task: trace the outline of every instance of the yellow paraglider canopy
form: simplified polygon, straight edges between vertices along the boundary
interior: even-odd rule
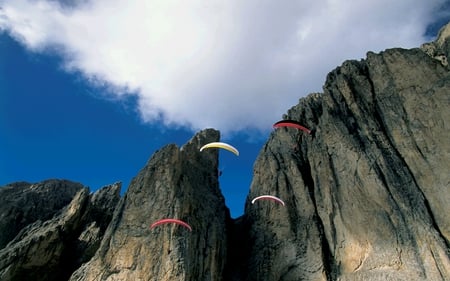
[[[232,152],[238,156],[239,156],[239,151],[234,147],[226,143],[220,142],[212,142],[205,145],[200,148],[200,151],[203,151],[204,149],[211,148],[222,148]]]

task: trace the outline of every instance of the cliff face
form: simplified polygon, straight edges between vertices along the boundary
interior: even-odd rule
[[[369,53],[363,61],[347,61],[328,75],[323,94],[314,94],[302,100],[288,112],[286,118],[297,120],[314,130],[310,136],[296,129],[277,129],[270,137],[260,154],[254,167],[254,177],[247,203],[242,227],[248,230],[246,264],[243,268],[241,280],[450,280],[449,248],[450,244],[450,193],[450,144],[449,140],[450,118],[450,78],[446,60],[450,50],[448,37],[427,46],[428,50],[434,49],[432,58],[420,49],[391,49],[379,54]],[[276,204],[251,204],[250,199],[263,194],[273,194],[285,200],[286,207]],[[450,26],[440,34],[448,33]]]
[[[199,132],[184,147],[169,145],[156,152],[131,183],[124,197],[119,199],[120,183],[108,186],[91,195],[83,185],[64,181],[49,181],[37,184],[18,183],[0,189],[0,280],[197,280],[250,281],[347,280],[450,280],[450,147],[450,74],[447,60],[450,54],[450,25],[441,31],[438,40],[416,49],[390,49],[378,54],[368,53],[366,59],[359,61],[347,61],[328,75],[323,93],[312,94],[302,99],[283,117],[299,121],[312,130],[311,134],[292,128],[278,128],[272,132],[255,162],[254,174],[243,217],[231,220],[218,184],[218,150],[198,151],[203,144],[220,140],[219,132],[211,129]],[[176,224],[166,224],[151,228],[152,223],[165,218],[179,219],[189,224],[193,231]],[[273,195],[282,199],[286,206],[270,201],[258,201],[252,204],[252,199],[261,195]]]
[[[125,196],[120,202],[100,247],[94,258],[75,272],[69,280],[222,280],[227,252],[227,242],[226,219],[229,215],[218,185],[218,150],[198,151],[201,146],[219,139],[219,132],[210,129],[199,133],[188,143],[180,149],[174,145],[169,145],[156,152],[147,164],[132,181]],[[167,218],[181,219],[192,227],[192,232],[185,228],[175,224],[163,225],[150,229],[150,225],[159,220]]]

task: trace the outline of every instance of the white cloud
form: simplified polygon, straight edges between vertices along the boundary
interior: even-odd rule
[[[326,74],[345,60],[363,58],[367,51],[378,51],[392,47],[417,47],[426,40],[423,35],[437,8],[445,0],[377,0],[355,1],[344,0],[252,1],[231,0],[227,1],[211,0],[91,0],[77,6],[64,6],[55,1],[33,0],[0,1],[0,29],[5,30],[31,50],[37,52],[56,50],[63,56],[66,70],[81,72],[89,81],[105,84],[113,88],[118,96],[134,92],[139,98],[139,109],[143,119],[150,122],[161,117],[168,123],[186,126],[195,129],[214,127],[228,132],[250,127],[266,129],[303,96],[314,91],[320,91]]]

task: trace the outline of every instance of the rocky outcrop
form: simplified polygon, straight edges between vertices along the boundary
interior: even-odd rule
[[[48,220],[37,220],[23,228],[7,246],[0,251],[0,280],[67,280],[74,270],[84,262],[90,260],[98,248],[104,232],[112,216],[112,211],[117,203],[121,185],[119,183],[102,188],[94,194],[89,194],[88,189],[83,187],[73,196],[71,202]],[[66,181],[52,180],[50,186],[56,186],[60,188],[51,190],[56,194],[52,198],[62,197],[72,190],[73,186]],[[22,192],[28,196],[29,190],[35,188],[47,190],[43,186],[49,186],[49,181],[33,185],[15,185],[11,188],[23,188]],[[28,203],[13,210],[19,213],[27,213],[29,209]],[[42,210],[47,210],[54,202],[47,201],[47,206]],[[33,213],[40,214],[41,210],[35,208]],[[45,200],[47,195],[44,191],[41,200]],[[78,188],[79,184],[73,185]]]
[[[0,249],[6,246],[7,243],[15,237],[22,228],[30,224],[39,220],[44,221],[51,218],[71,201],[75,194],[83,188],[82,184],[64,180],[48,180],[35,184],[20,182],[14,183],[0,188]]]
[[[289,111],[285,118],[297,120],[314,130],[310,136],[299,130],[279,129],[272,133],[254,165],[254,176],[241,227],[248,230],[246,265],[241,267],[241,280],[450,280],[450,221],[448,215],[450,211],[450,144],[449,140],[450,118],[450,74],[444,60],[428,55],[420,49],[390,49],[378,54],[368,53],[366,59],[359,61],[347,61],[328,75],[323,94],[310,95]],[[261,194],[272,194],[286,200],[286,207],[271,203],[252,205],[250,199]],[[450,50],[447,38],[440,38],[434,43],[440,54],[448,54]]]
[[[450,25],[448,24],[442,28],[439,33],[437,39],[433,42],[426,43],[421,46],[421,49],[430,56],[435,59],[440,61],[443,66],[448,66],[448,59],[450,56]]]
[[[450,74],[447,62],[450,54],[450,24],[441,31],[437,40],[415,49],[390,49],[377,54],[371,52],[361,61],[347,61],[328,74],[323,93],[311,94],[288,111],[284,118],[296,120],[311,129],[311,134],[292,128],[278,128],[272,132],[255,162],[253,179],[242,217],[232,221],[220,190],[218,179],[218,150],[198,151],[203,144],[221,139],[217,130],[209,129],[199,132],[185,146],[168,145],[157,151],[130,184],[124,196],[119,200],[120,184],[110,185],[92,194],[80,184],[52,180],[37,184],[17,183],[0,189],[0,234],[0,280],[60,280],[83,281],[118,280],[277,281],[318,280],[330,281],[385,280],[450,280],[450,150]],[[189,224],[193,231],[176,224],[166,224],[151,228],[152,223],[165,218],[180,219]],[[269,201],[250,202],[259,195],[274,195],[284,200],[285,206]]]
[[[180,149],[175,145],[169,145],[156,152],[147,164],[131,182],[126,194],[119,204],[99,249],[93,259],[84,265],[73,274],[70,280],[166,280],[222,280],[227,252],[227,234],[226,223],[229,214],[218,186],[218,150],[198,151],[202,145],[219,139],[219,132],[211,129],[201,132]],[[173,218],[182,220],[192,226],[192,232],[182,226],[169,224],[150,229],[151,224],[163,218]]]

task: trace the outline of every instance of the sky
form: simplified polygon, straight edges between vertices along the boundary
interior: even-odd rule
[[[149,0],[85,0],[81,1],[35,0],[0,0],[0,186],[17,181],[37,182],[49,178],[61,178],[80,182],[93,190],[118,181],[123,182],[122,193],[155,151],[169,143],[184,144],[198,131],[207,127],[221,130],[222,140],[240,149],[239,158],[226,151],[220,151],[220,164],[223,174],[220,178],[220,185],[233,218],[241,215],[251,182],[254,161],[276,122],[301,98],[312,92],[321,92],[327,73],[348,59],[363,59],[368,51],[378,52],[391,47],[413,48],[434,39],[438,29],[450,19],[450,5],[448,0],[370,0],[360,1],[338,0],[257,1]]]

